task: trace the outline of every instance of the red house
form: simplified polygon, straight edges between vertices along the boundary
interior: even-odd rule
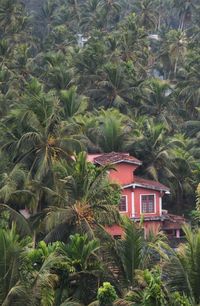
[[[131,219],[136,222],[143,220],[144,232],[146,236],[150,230],[151,231],[158,232],[160,229],[164,231],[169,235],[173,237],[179,238],[181,228],[185,220],[183,217],[168,214],[166,210],[162,210],[162,198],[164,194],[169,194],[170,192],[168,187],[156,181],[144,179],[135,175],[134,172],[142,163],[141,161],[131,156],[127,153],[120,153],[110,152],[112,153],[96,154],[89,154],[87,159],[97,165],[105,165],[110,164],[114,166],[116,170],[110,170],[109,175],[109,179],[120,184],[122,188],[122,192],[121,201],[119,205],[119,210],[121,214],[126,215]],[[122,230],[119,226],[115,225],[107,229],[114,236],[119,238],[122,234]]]

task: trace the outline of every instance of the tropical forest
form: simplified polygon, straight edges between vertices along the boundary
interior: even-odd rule
[[[132,306],[200,306],[200,0],[0,0],[0,306]],[[123,187],[108,178],[109,171],[115,171],[115,164],[96,165],[87,158],[91,155],[107,154],[113,152],[132,156],[143,163],[135,172],[143,179],[166,186],[171,191],[163,197],[162,207],[165,212],[181,216],[185,221],[181,229],[181,239],[174,245],[164,231],[144,233],[144,215],[136,222],[118,211]],[[120,237],[113,237],[106,228],[119,225],[124,234]]]

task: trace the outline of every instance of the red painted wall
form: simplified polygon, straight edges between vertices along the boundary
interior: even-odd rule
[[[154,232],[152,233],[157,234],[159,231],[161,227],[162,223],[161,221],[147,221],[143,223],[144,230],[144,234],[146,238],[148,236],[150,232]],[[110,227],[106,226],[105,228],[108,233],[113,236],[121,236],[123,235],[123,231],[121,227],[118,225],[114,225]]]
[[[140,210],[140,196],[148,194],[149,195],[154,194],[155,196],[155,213],[148,214],[144,214],[145,217],[150,217],[159,216],[161,215],[160,208],[160,195],[161,197],[160,191],[153,190],[149,189],[139,188],[135,188],[134,191],[134,198],[135,216],[136,218],[140,218],[141,215]]]
[[[126,195],[127,197],[128,207],[128,211],[126,212],[119,212],[123,215],[125,215],[131,218],[132,216],[132,193],[133,189],[131,188],[127,188],[122,190],[122,195]]]
[[[108,227],[110,226],[106,226],[105,228],[108,233],[113,236],[122,236],[123,232],[122,228],[118,225],[111,225],[113,226]]]
[[[141,216],[140,209],[140,196],[148,194],[148,195],[153,194],[155,195],[155,213],[149,214],[142,214],[146,217],[154,217],[159,216],[161,215],[160,208],[160,197],[161,195],[159,191],[151,190],[152,189],[137,188],[133,189],[131,186],[130,188],[126,188],[122,190],[122,195],[126,195],[127,197],[128,207],[128,211],[126,212],[120,212],[121,214],[126,215],[131,218],[133,217],[138,218],[142,217]],[[134,196],[132,195],[134,192]]]
[[[147,237],[150,232],[154,232],[152,233],[157,234],[159,231],[161,227],[162,223],[161,221],[146,221],[145,223],[144,221],[143,227],[144,225],[144,229],[145,237]]]
[[[109,176],[111,180],[121,184],[122,185],[130,184],[133,183],[134,179],[134,173],[133,173],[138,166],[133,164],[123,163],[118,163],[120,164],[115,164],[113,165],[116,170],[111,170],[109,174]]]

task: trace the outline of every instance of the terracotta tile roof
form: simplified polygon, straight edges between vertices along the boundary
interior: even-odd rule
[[[162,216],[166,217],[165,218],[165,220],[163,224],[162,229],[178,229],[182,227],[184,223],[185,224],[186,223],[186,219],[182,216],[171,214],[166,213],[168,214]]]
[[[140,165],[142,164],[142,162],[136,158],[129,155],[129,153],[122,153],[116,152],[112,152],[110,153],[105,153],[100,155],[95,158],[94,157],[94,162],[101,165],[112,164],[114,164],[122,162],[130,163]]]
[[[137,176],[134,176],[134,180],[133,184],[137,185],[141,185],[141,187],[142,187],[158,190],[162,190],[168,192],[169,192],[169,188],[162,184],[156,181],[145,179],[142,178]]]
[[[100,154],[88,154],[87,157],[87,161],[92,162],[90,163],[94,163],[94,159],[102,155]]]

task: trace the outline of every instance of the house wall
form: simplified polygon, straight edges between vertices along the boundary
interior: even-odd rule
[[[112,181],[116,182],[122,185],[130,184],[133,183],[134,179],[134,172],[138,166],[133,164],[127,163],[121,162],[123,163],[115,164],[112,166],[117,170],[110,170],[109,177]]]
[[[141,195],[149,195],[153,194],[155,197],[155,213],[146,214],[148,213],[143,214],[143,216],[148,217],[153,217],[160,216],[161,214],[162,207],[161,203],[162,201],[162,197],[160,191],[152,190],[151,189],[137,188],[133,189],[131,186],[130,188],[126,188],[122,190],[122,195],[128,196],[127,197],[127,201],[128,203],[126,212],[119,212],[122,214],[127,216],[131,218],[140,218],[141,216]]]
[[[143,225],[144,226],[144,230],[145,236],[146,238],[150,232],[154,232],[152,233],[157,234],[160,230],[162,226],[162,222],[160,221],[145,221]]]
[[[106,230],[110,235],[115,236],[122,236],[123,232],[122,228],[118,225],[114,224],[116,225],[109,226],[111,227],[107,226],[105,228]]]
[[[144,234],[146,238],[152,231],[155,234],[157,234],[160,230],[162,226],[162,222],[160,221],[145,221],[143,224],[144,230]],[[106,226],[105,228],[108,233],[113,236],[123,236],[123,229],[118,225],[114,225],[110,226]]]
[[[128,196],[127,197],[127,201],[128,203],[127,208],[127,212],[119,212],[123,215],[125,215],[129,217],[130,218],[132,217],[132,213],[133,209],[132,204],[133,206],[133,202],[134,198],[133,200],[132,195],[133,189],[131,188],[127,188],[122,190],[122,195]]]
[[[146,217],[150,217],[159,216],[161,215],[161,195],[160,191],[158,191],[150,189],[139,188],[135,188],[134,191],[134,208],[135,206],[134,217],[136,218],[140,218],[141,216],[141,203],[140,198],[141,200],[141,195],[154,195],[155,197],[155,213],[153,213],[147,214],[149,213],[142,214]]]

